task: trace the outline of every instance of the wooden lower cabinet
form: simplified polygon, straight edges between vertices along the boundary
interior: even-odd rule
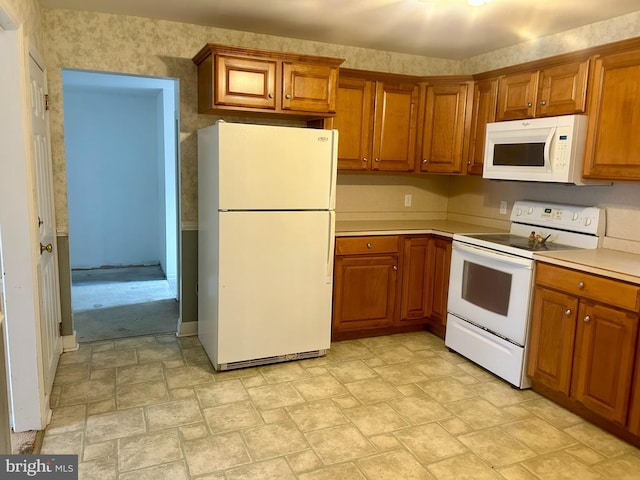
[[[528,371],[534,389],[608,430],[640,446],[640,347],[638,335],[638,326],[640,314],[640,286],[577,271],[538,262],[530,332]]]
[[[439,336],[444,336],[451,246],[451,240],[427,235],[340,237],[336,240],[336,256],[335,260],[332,335],[334,340],[363,337],[422,329],[427,327]]]
[[[430,315],[430,324],[434,327],[434,332],[444,337],[447,314],[448,292],[452,244],[451,240],[442,238],[435,237],[433,240],[433,248],[434,252],[433,257],[432,270],[430,273],[433,282],[432,299],[432,305]]]
[[[638,314],[632,314],[602,305],[581,303],[578,315],[572,393],[576,400],[587,408],[607,419],[622,425],[626,423],[630,399],[631,386],[634,364],[638,323]]]
[[[532,315],[536,320],[532,322],[529,341],[530,353],[528,364],[528,375],[537,382],[543,384],[556,391],[569,395],[570,390],[578,301],[575,297],[560,292],[538,287],[535,290]]]

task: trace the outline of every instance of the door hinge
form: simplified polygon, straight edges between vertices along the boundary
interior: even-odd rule
[[[44,97],[45,111],[49,111],[49,95],[47,94],[45,94]]]
[[[63,337],[63,325],[61,321],[58,325],[59,327],[59,336]]]

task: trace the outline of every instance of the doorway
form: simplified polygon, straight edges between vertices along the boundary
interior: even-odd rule
[[[74,70],[62,70],[65,139],[72,309],[77,341],[83,342],[152,334],[176,332],[179,314],[178,263],[179,199],[178,195],[177,80]]]

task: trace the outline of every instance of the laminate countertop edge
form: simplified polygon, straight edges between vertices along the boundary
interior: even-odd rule
[[[475,224],[443,220],[359,220],[353,221],[337,220],[335,232],[336,237],[353,236],[392,235],[410,235],[431,234],[451,238],[454,234],[461,233],[504,233],[505,230],[498,229]]]

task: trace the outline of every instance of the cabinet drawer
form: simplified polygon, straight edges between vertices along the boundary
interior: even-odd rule
[[[398,251],[398,236],[360,236],[356,237],[340,237],[336,239],[336,255],[350,255],[380,253],[394,253]]]
[[[635,285],[578,271],[558,267],[538,262],[537,264],[536,283],[560,290],[573,295],[590,299],[627,310],[638,311],[640,307],[640,286]]]

